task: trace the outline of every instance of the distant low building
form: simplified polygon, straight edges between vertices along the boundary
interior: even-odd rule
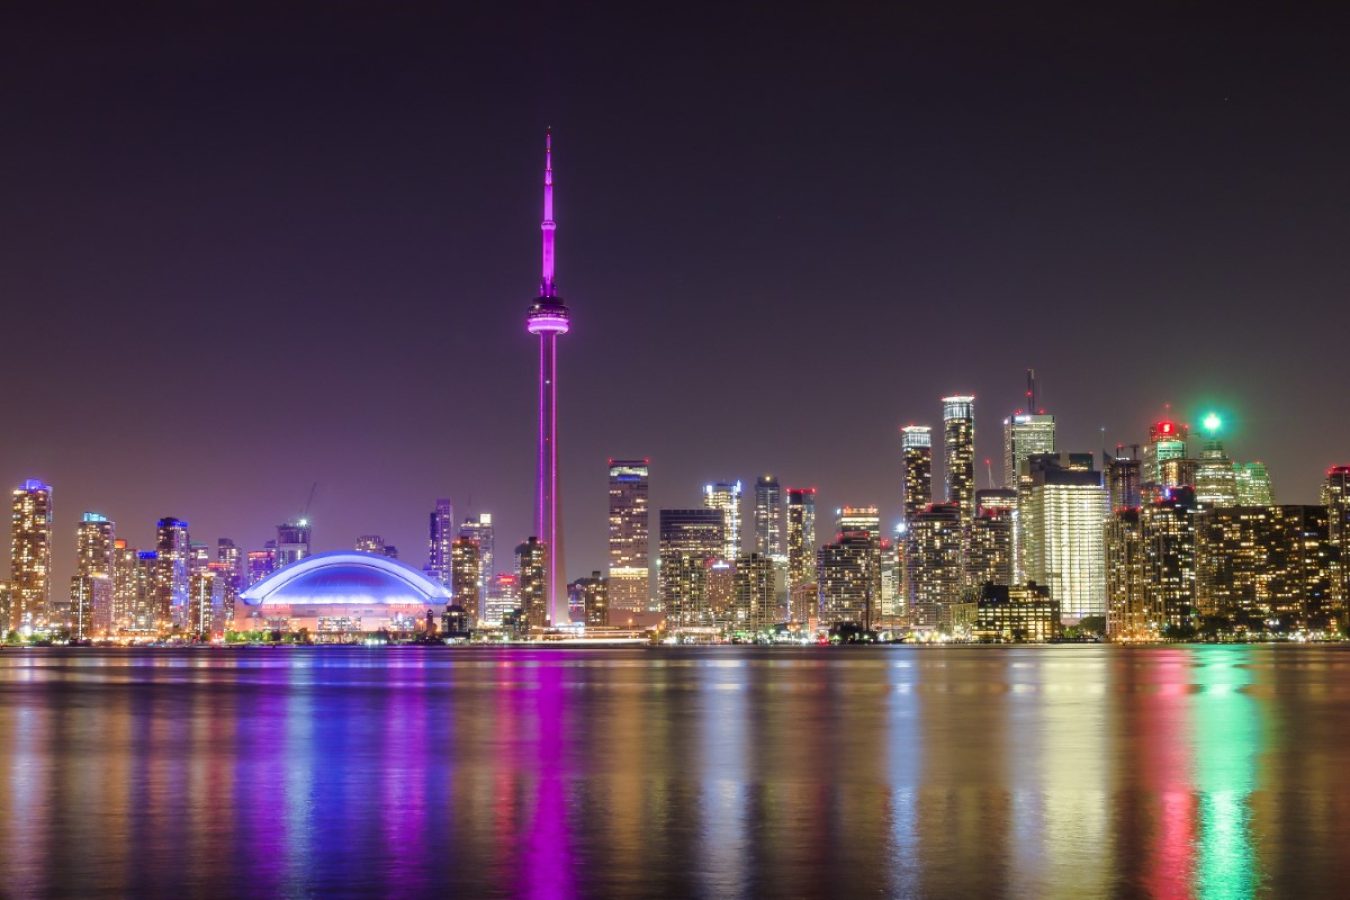
[[[978,601],[974,631],[979,639],[1005,642],[1047,642],[1055,639],[1061,635],[1060,602],[1050,598],[1048,588],[1029,582],[1025,585],[1013,586],[985,584]]]

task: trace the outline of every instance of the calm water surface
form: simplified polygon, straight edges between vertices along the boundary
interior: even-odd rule
[[[1019,649],[386,650],[0,651],[0,895],[147,896],[386,894],[569,896],[918,896],[949,897],[1345,895],[1350,888],[1350,650],[1288,647]]]

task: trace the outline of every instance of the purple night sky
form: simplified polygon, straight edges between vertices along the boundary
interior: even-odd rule
[[[1034,366],[1066,451],[1140,441],[1168,402],[1187,421],[1212,404],[1227,415],[1231,456],[1268,462],[1279,502],[1314,502],[1325,466],[1350,460],[1350,402],[1344,389],[1350,281],[1350,121],[1342,22],[1245,18],[1232,6],[1033,16],[1021,6],[955,16],[868,3],[807,15],[767,5],[757,13],[691,5],[587,7],[346,3],[10,6],[1,14],[0,289],[3,305],[1,483],[39,476],[55,485],[58,595],[73,567],[74,525],[83,509],[105,511],[134,545],[147,546],[158,516],[189,519],[194,539],[259,547],[317,483],[315,548],[350,547],[359,533],[382,533],[414,566],[424,562],[426,518],[437,495],[497,517],[500,559],[531,529],[537,349],[523,318],[538,289],[543,128],[554,126],[559,294],[572,309],[572,332],[560,340],[562,482],[569,578],[605,564],[605,458],[651,456],[654,507],[697,505],[702,482],[776,472],[785,485],[816,484],[821,508],[875,501],[889,521],[899,512],[899,424],[940,424],[940,395],[975,393],[979,458],[1000,458],[1001,419],[1020,403],[1024,368]]]

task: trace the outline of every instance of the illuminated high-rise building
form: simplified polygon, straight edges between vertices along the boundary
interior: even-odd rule
[[[434,510],[429,514],[428,547],[428,562],[424,571],[428,576],[447,587],[451,586],[452,570],[451,545],[457,535],[453,504],[449,498],[436,499]]]
[[[1273,622],[1286,630],[1296,628],[1325,629],[1332,625],[1332,615],[1339,611],[1332,595],[1337,556],[1329,537],[1327,506],[1286,505],[1262,507],[1219,507],[1206,510],[1197,520],[1196,551],[1196,610],[1203,616],[1222,616],[1234,627],[1260,634]]]
[[[104,573],[91,574],[77,574],[72,576],[70,584],[70,605],[66,623],[74,640],[80,641],[106,636],[110,630],[113,599],[113,585],[111,575]]]
[[[452,567],[450,587],[454,604],[460,606],[476,620],[485,617],[486,612],[482,587],[481,550],[477,541],[472,538],[460,536],[453,541],[451,547],[451,557]]]
[[[140,636],[150,636],[158,634],[165,629],[159,613],[159,565],[156,551],[150,551],[138,551],[135,572],[135,590],[136,604],[132,623],[129,630]]]
[[[834,542],[823,545],[817,553],[818,565],[819,621],[822,628],[850,622],[871,629],[874,616],[879,610],[881,588],[880,543],[878,535],[863,530],[839,532]]]
[[[932,491],[932,439],[930,426],[907,425],[902,428],[902,451],[903,513],[904,521],[908,522],[933,502]]]
[[[137,571],[139,554],[137,549],[128,545],[127,541],[115,538],[113,553],[113,595],[111,617],[111,634],[134,629],[136,614],[141,601]]]
[[[788,488],[786,518],[788,612],[790,621],[805,624],[813,618],[817,603],[816,575],[815,488]]]
[[[663,610],[669,623],[676,626],[704,626],[713,624],[713,612],[708,589],[708,569],[711,564],[723,556],[726,546],[725,531],[726,516],[721,508],[663,509],[659,511],[659,592]]]
[[[1139,507],[1121,506],[1112,509],[1106,525],[1105,543],[1107,596],[1107,635],[1110,640],[1156,640],[1164,623],[1161,608],[1155,605],[1159,599],[1157,591],[1149,591],[1145,579],[1146,572],[1141,515]]]
[[[785,558],[786,552],[782,490],[778,478],[770,473],[758,477],[755,484],[754,507],[754,553],[776,560]]]
[[[975,513],[975,441],[974,396],[951,396],[943,398],[946,502],[957,504],[960,511],[962,527],[968,530]]]
[[[598,570],[593,570],[589,577],[578,578],[569,585],[569,592],[576,600],[575,605],[580,609],[584,623],[589,627],[601,627],[609,625],[609,580]]]
[[[1019,503],[1019,535],[1024,547],[1027,579],[1049,588],[1051,598],[1059,602],[1065,620],[1072,623],[1088,616],[1106,616],[1106,590],[1104,532],[1108,509],[1108,499],[1101,473],[1094,469],[1094,454],[1033,454],[1023,463],[1029,479],[1021,493]]]
[[[719,510],[723,516],[724,546],[721,555],[723,559],[734,562],[740,552],[742,485],[740,481],[711,483],[704,486],[704,508]]]
[[[769,556],[759,553],[741,554],[734,567],[734,614],[732,618],[732,626],[753,631],[760,631],[777,623],[779,618],[774,589],[774,562]]]
[[[536,463],[535,526],[539,539],[547,548],[547,567],[544,586],[545,604],[551,620],[560,625],[569,622],[564,569],[563,529],[558,458],[557,339],[570,331],[570,311],[557,294],[555,278],[555,223],[553,215],[553,178],[550,134],[546,135],[542,236],[542,256],[540,292],[527,314],[527,332],[539,338],[538,398],[538,430]]]
[[[1010,488],[977,490],[977,514],[972,524],[967,562],[968,578],[968,593],[977,599],[984,584],[1009,585],[1014,583],[1013,513],[1016,507],[1017,492]]]
[[[547,574],[547,547],[535,536],[531,536],[515,549],[519,589],[518,607],[522,609],[531,629],[546,628],[551,620],[547,600],[546,586]]]
[[[650,560],[649,459],[610,459],[608,471],[608,607],[622,613],[646,611],[651,603]]]
[[[906,605],[911,627],[929,630],[952,625],[952,607],[962,602],[965,531],[962,527],[959,504],[933,504],[916,514],[908,526],[906,534],[905,574]]]
[[[208,570],[213,575],[212,588],[212,625],[211,632],[213,636],[222,636],[234,620],[236,606],[241,587],[241,581],[237,567],[226,561],[217,561],[208,564]]]
[[[1350,465],[1338,465],[1328,469],[1321,493],[1321,503],[1328,508],[1328,538],[1337,555],[1333,568],[1332,588],[1334,604],[1342,608],[1350,607]]]
[[[84,512],[77,527],[76,542],[76,574],[81,575],[102,575],[112,578],[115,538],[115,524],[105,516],[96,512]]]
[[[156,529],[156,578],[154,612],[156,625],[163,631],[173,626],[186,624],[189,593],[189,564],[190,542],[188,522],[171,517],[167,517],[158,521]]]
[[[224,566],[226,572],[230,574],[231,582],[236,590],[240,589],[243,583],[244,573],[244,555],[233,539],[222,537],[217,540],[216,561]]]
[[[1145,608],[1160,619],[1160,631],[1186,629],[1195,624],[1197,613],[1195,602],[1196,574],[1196,535],[1199,510],[1193,487],[1184,486],[1165,490],[1157,499],[1144,504],[1141,511],[1145,597]]]
[[[1053,415],[1041,413],[1019,411],[1004,420],[1004,488],[1016,490],[1023,461],[1029,456],[1035,454],[1051,454],[1056,452],[1055,420]]]
[[[479,576],[480,580],[479,593],[479,616],[486,616],[496,583],[495,556],[495,528],[491,512],[481,512],[474,516],[466,517],[460,526],[459,537],[475,541],[479,549]]]
[[[492,589],[488,592],[486,620],[491,625],[500,624],[505,616],[520,607],[520,589],[519,576],[512,572],[499,572],[494,576]]]
[[[870,539],[879,542],[881,537],[880,519],[878,507],[872,506],[845,506],[836,509],[836,533],[840,534],[853,532],[866,534]]]
[[[1104,471],[1110,506],[1112,510],[1141,507],[1141,460],[1130,456],[1122,456],[1119,451],[1113,456],[1103,453]]]
[[[1194,484],[1197,502],[1208,507],[1228,507],[1237,505],[1237,489],[1234,468],[1218,437],[1222,420],[1212,412],[1205,419],[1202,425],[1208,437],[1199,455]]]
[[[1163,471],[1163,464],[1168,460],[1186,458],[1189,429],[1186,425],[1167,420],[1162,420],[1150,426],[1149,441],[1144,447],[1142,465],[1142,477],[1145,484],[1166,484]]]
[[[1268,470],[1264,463],[1257,461],[1243,463],[1234,462],[1234,472],[1237,506],[1275,506],[1272,486]]]
[[[245,585],[250,586],[259,582],[273,572],[277,568],[274,542],[268,541],[268,546],[261,550],[249,551],[246,556]]]
[[[275,566],[279,569],[305,558],[311,555],[311,544],[312,530],[309,521],[303,517],[294,521],[277,526],[277,535],[275,547]]]
[[[46,622],[51,608],[51,547],[53,512],[52,487],[36,479],[28,479],[13,491],[11,529],[10,609],[11,613],[9,627],[14,629],[38,627]]]
[[[903,616],[902,573],[900,569],[902,554],[898,551],[897,542],[889,538],[883,538],[879,545],[880,561],[880,606],[874,618],[874,626],[894,627],[903,624]]]
[[[192,571],[189,580],[188,598],[184,629],[194,640],[209,641],[216,624],[217,595],[216,597],[218,573],[208,565],[206,568]]]
[[[704,596],[707,614],[713,624],[728,624],[734,620],[735,588],[735,579],[736,569],[734,561],[728,561],[718,557],[707,559],[704,576]],[[689,624],[708,624],[707,621],[686,623]]]

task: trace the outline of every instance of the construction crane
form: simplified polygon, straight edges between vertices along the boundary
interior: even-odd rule
[[[310,511],[317,492],[318,483],[316,480],[312,485],[300,517],[298,524],[302,526],[307,526],[309,522]]]

